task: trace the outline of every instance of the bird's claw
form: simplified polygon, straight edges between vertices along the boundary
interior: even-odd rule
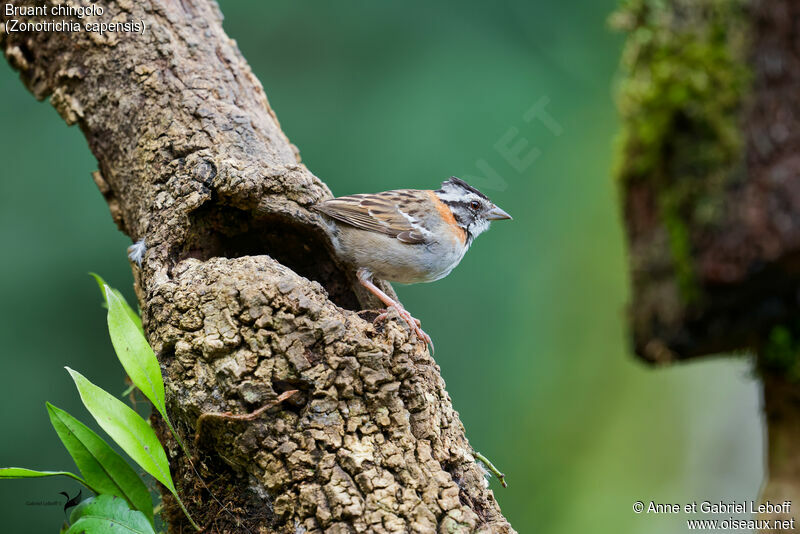
[[[434,353],[434,346],[432,340],[429,335],[424,332],[421,328],[421,322],[410,314],[406,309],[399,305],[394,305],[389,307],[390,308],[394,308],[397,313],[416,335],[418,339],[424,342],[431,347],[431,353]],[[388,317],[388,307],[387,310],[383,312],[375,318],[373,322],[379,322],[384,320]]]
[[[424,341],[426,345],[430,345],[432,354],[434,350],[433,344],[431,338],[422,330],[420,321],[414,318],[401,304],[390,297],[373,283],[371,279],[372,273],[365,268],[360,268],[357,272],[358,279],[365,288],[387,306],[387,309],[383,311],[376,317],[373,323],[386,319],[389,308],[394,308],[402,319],[407,323],[409,327],[416,335],[418,339]]]

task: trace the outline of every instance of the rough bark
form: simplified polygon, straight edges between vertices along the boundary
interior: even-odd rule
[[[800,469],[798,465],[800,406],[800,199],[800,63],[800,4],[792,0],[672,0],[665,2],[630,0],[614,20],[630,33],[623,61],[627,79],[623,84],[621,103],[626,128],[619,174],[630,253],[633,290],[630,320],[634,349],[645,360],[659,363],[736,350],[755,351],[764,384],[764,409],[767,428],[768,478],[762,492],[762,500],[800,502]],[[786,519],[767,513],[767,519]]]
[[[172,455],[174,477],[196,519],[214,532],[512,532],[476,464],[437,367],[426,349],[393,320],[379,329],[356,312],[360,307],[376,307],[355,284],[353,273],[332,258],[322,220],[307,207],[331,194],[326,186],[300,163],[298,152],[282,132],[262,88],[231,39],[225,35],[216,3],[202,0],[117,1],[108,3],[100,21],[144,21],[145,34],[67,32],[5,33],[9,17],[0,14],[0,47],[36,98],[48,98],[67,123],[80,126],[99,165],[94,177],[119,228],[135,240],[146,239],[147,249],[141,268],[133,268],[147,336],[163,365],[170,415],[194,451],[208,484],[231,512],[223,513],[200,486],[180,455]],[[198,417],[207,412],[247,413],[293,388],[300,392],[251,422],[212,420],[195,436]],[[167,494],[165,499],[171,532],[188,531]]]

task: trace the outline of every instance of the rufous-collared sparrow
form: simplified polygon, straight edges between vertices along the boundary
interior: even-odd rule
[[[373,276],[383,280],[407,284],[434,281],[447,276],[459,263],[475,238],[489,228],[491,220],[511,219],[510,215],[491,202],[488,197],[459,178],[452,177],[442,183],[439,190],[422,190],[404,189],[339,197],[316,204],[312,207],[331,219],[331,241],[340,259],[356,268],[359,282],[389,308],[393,308],[422,341],[433,346],[431,339],[420,327],[420,323],[400,304],[374,284]],[[385,312],[375,320],[387,317]]]

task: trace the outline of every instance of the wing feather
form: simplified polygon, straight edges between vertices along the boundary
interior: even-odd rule
[[[380,233],[394,237],[403,243],[416,244],[427,242],[425,230],[416,221],[397,206],[415,199],[422,200],[414,190],[395,190],[372,194],[364,194],[340,197],[325,201],[314,206],[315,209],[335,219],[360,229]]]

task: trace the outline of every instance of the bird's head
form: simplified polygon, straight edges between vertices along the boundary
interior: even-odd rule
[[[472,241],[476,237],[488,229],[491,221],[495,220],[512,219],[510,215],[493,203],[487,196],[457,177],[452,177],[442,183],[441,188],[435,191],[438,198],[450,208],[457,223],[467,234],[468,241]]]

